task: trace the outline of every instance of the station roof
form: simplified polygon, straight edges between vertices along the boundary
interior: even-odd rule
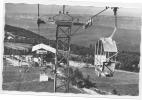
[[[73,17],[68,14],[61,14],[63,13],[59,14],[55,16],[54,15],[54,20],[57,21],[73,21]]]
[[[49,51],[53,53],[56,53],[56,49],[48,45],[46,45],[42,43],[40,44],[38,44],[32,47],[32,51],[36,51],[42,49]]]
[[[117,48],[116,43],[113,39],[112,41],[112,38],[101,38],[100,40],[102,41],[103,47],[105,52],[117,52],[118,51]]]

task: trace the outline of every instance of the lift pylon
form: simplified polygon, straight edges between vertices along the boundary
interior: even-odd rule
[[[65,92],[69,92],[69,82],[70,78],[69,71],[69,65],[70,49],[70,45],[71,35],[71,31],[73,19],[72,17],[67,14],[69,13],[65,14],[60,12],[59,14],[52,18],[54,19],[57,26],[56,27],[56,48],[55,65],[55,72],[54,76],[55,74],[54,81],[54,92],[57,92],[57,89],[60,88],[65,89]],[[59,74],[58,71],[62,71],[62,75]]]

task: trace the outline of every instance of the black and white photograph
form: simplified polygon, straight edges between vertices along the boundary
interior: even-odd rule
[[[57,2],[52,3],[52,0],[46,0],[50,2],[42,3],[37,1],[32,3],[24,2],[14,3],[16,2],[4,2],[4,26],[3,48],[2,85],[2,91],[12,92],[11,91],[21,92],[48,93],[56,94],[55,93],[79,95],[106,96],[129,96],[136,97],[140,95],[139,81],[140,79],[140,53],[141,31],[141,26],[142,4],[131,4],[127,3],[118,5],[114,4],[101,3],[95,2],[88,4],[83,1],[74,1],[66,3],[58,3],[58,0],[54,0]]]

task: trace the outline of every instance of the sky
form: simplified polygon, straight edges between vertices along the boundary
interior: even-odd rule
[[[9,3],[9,2],[14,3],[28,3],[33,4],[33,3],[37,4],[35,3],[48,4],[46,5],[51,4],[55,4],[64,5],[62,4],[74,5],[89,6],[96,6],[101,7],[102,5],[102,7],[106,5],[115,6],[124,7],[128,8],[126,7],[130,8],[128,7],[135,7],[140,8],[138,7],[142,8],[142,1],[140,0],[4,0],[4,2]]]
[[[64,5],[80,6],[87,6],[102,7],[108,6],[113,7],[115,6],[120,7],[119,12],[119,13],[122,17],[123,15],[126,16],[142,16],[142,1],[138,0],[115,0],[115,3],[114,0],[95,0],[95,3],[94,0],[4,0],[4,3],[21,3],[36,4],[38,3],[46,5],[56,4],[57,5],[62,5],[66,4]]]

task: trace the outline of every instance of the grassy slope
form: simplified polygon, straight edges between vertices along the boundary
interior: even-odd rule
[[[39,68],[30,68],[30,71],[28,72],[24,72],[25,68],[23,68],[15,67],[11,65],[5,60],[4,59],[4,63],[3,78],[3,84],[2,86],[3,90],[14,91],[24,91],[41,92],[48,92],[53,93],[54,91],[54,81],[52,80],[47,81],[49,82],[39,82],[40,71]],[[70,89],[70,93],[80,93],[80,91],[76,89],[72,88]],[[61,88],[56,91],[62,93],[66,92],[65,91],[65,89],[63,88]]]
[[[24,70],[24,68],[20,68],[9,65],[6,61],[4,61],[3,82],[3,89],[6,90],[26,91],[43,92],[53,92],[53,80],[46,82],[38,82],[40,72],[38,68],[30,68],[30,72],[23,72]],[[139,94],[139,90],[138,86],[139,82],[139,74],[130,72],[121,71],[117,71],[114,73],[114,77],[109,78],[105,78],[97,77],[95,73],[93,68],[83,68],[79,69],[81,70],[85,78],[86,77],[88,76],[86,75],[90,75],[89,81],[90,80],[94,83],[96,83],[97,88],[98,88],[105,91],[112,92],[113,89],[116,89],[117,93],[121,95],[137,95]],[[70,93],[80,93],[80,92],[74,89],[71,89]],[[57,91],[64,92],[62,89],[60,90]],[[19,70],[22,70],[22,72],[19,72]]]
[[[96,83],[96,85],[99,89],[111,92],[113,89],[117,89],[115,90],[121,95],[138,95],[139,91],[138,92],[139,88],[139,74],[135,73],[122,71],[117,71],[116,69],[116,72],[115,72],[113,77],[109,78],[110,77],[106,78],[97,77],[94,72],[94,69],[91,68],[91,69],[82,68],[81,70],[86,78],[88,74],[90,76],[90,80],[95,83]]]

